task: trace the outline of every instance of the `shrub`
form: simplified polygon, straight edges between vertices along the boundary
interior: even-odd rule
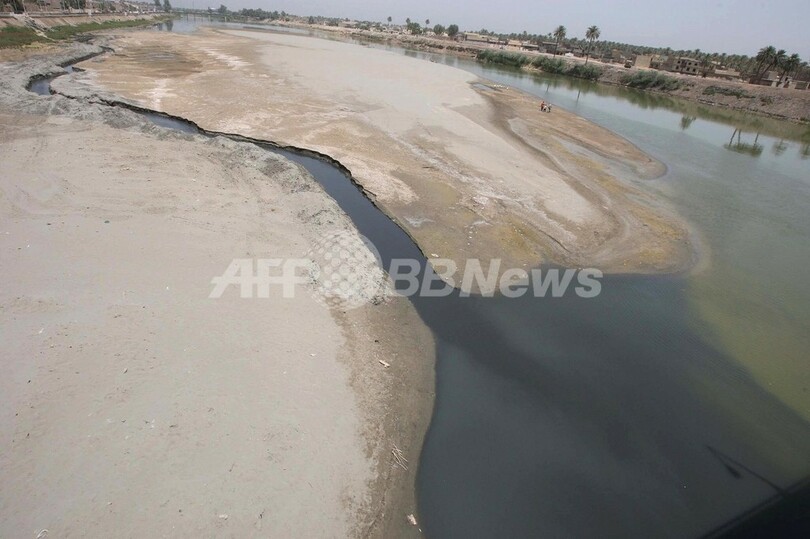
[[[477,53],[477,59],[481,61],[500,64],[518,68],[529,65],[548,73],[565,75],[580,78],[597,81],[602,74],[602,70],[598,67],[593,65],[589,66],[581,64],[570,66],[562,59],[555,59],[539,56],[532,59],[520,53],[503,51],[487,50],[482,50]]]
[[[501,64],[519,68],[526,65],[530,62],[529,58],[522,54],[512,52],[489,50],[480,50],[477,55],[477,59],[485,62]]]
[[[565,74],[571,76],[594,81],[598,80],[602,74],[602,70],[598,66],[580,64],[576,64],[568,70]]]
[[[0,48],[17,47],[28,45],[35,42],[44,41],[46,40],[40,36],[32,29],[28,27],[20,27],[11,26],[0,29]]]
[[[704,89],[703,94],[706,95],[713,95],[717,94],[729,96],[733,96],[738,98],[752,98],[756,96],[748,94],[744,89],[736,88],[730,88],[714,86],[709,86]]]
[[[137,20],[107,21],[102,23],[94,22],[77,24],[72,26],[68,25],[52,27],[47,32],[48,37],[55,40],[66,39],[81,33],[106,29],[124,28],[141,26],[150,24],[154,24],[161,21],[144,19],[135,19]]]
[[[621,79],[622,84],[633,88],[642,89],[654,89],[664,91],[673,91],[681,88],[681,82],[675,78],[664,74],[653,71],[641,71],[625,75]]]
[[[541,56],[537,56],[532,63],[533,66],[547,73],[560,74],[564,74],[566,70],[566,62],[561,59],[553,59]]]

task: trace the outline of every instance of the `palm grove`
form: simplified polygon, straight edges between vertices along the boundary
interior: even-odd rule
[[[601,33],[597,26],[591,26],[586,30],[584,38],[568,37],[566,27],[561,25],[548,34],[530,34],[525,31],[521,33],[497,34],[481,28],[477,33],[507,40],[513,39],[531,43],[543,44],[548,41],[555,42],[555,50],[564,46],[582,48],[587,57],[601,57],[616,51],[627,58],[636,55],[655,55],[693,58],[705,66],[715,63],[740,72],[745,79],[759,79],[770,71],[776,71],[780,81],[787,77],[803,80],[810,79],[810,66],[796,53],[788,55],[785,50],[769,46],[764,47],[754,56],[713,52],[709,53],[696,49],[682,49],[676,50],[669,47],[648,47],[612,41],[598,41]]]

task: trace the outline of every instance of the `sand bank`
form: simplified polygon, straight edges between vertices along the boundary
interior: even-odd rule
[[[191,119],[207,129],[238,133],[323,152],[342,162],[378,204],[414,237],[426,253],[451,258],[504,258],[509,265],[532,266],[542,262],[597,267],[610,272],[667,272],[685,269],[693,260],[687,227],[638,184],[664,172],[663,166],[617,135],[557,108],[552,114],[540,113],[537,100],[510,88],[496,87],[458,69],[385,51],[311,37],[263,32],[206,30],[194,36],[135,31],[115,41],[116,54],[83,65],[89,71],[73,79],[89,88],[107,91],[146,106]]]
[[[388,536],[410,530],[404,516],[413,509],[413,472],[393,466],[390,450],[395,443],[414,463],[432,406],[432,338],[407,302],[400,300],[332,313],[306,293],[294,298],[242,299],[233,289],[217,300],[208,299],[212,278],[222,273],[233,258],[302,256],[315,239],[332,230],[355,231],[348,219],[302,168],[251,145],[182,134],[155,127],[133,113],[56,96],[38,97],[24,90],[29,76],[61,71],[54,64],[97,51],[93,46],[74,46],[48,58],[0,66],[0,267],[7,281],[0,291],[0,330],[4,375],[0,385],[0,433],[4,450],[0,456],[0,536],[33,537],[46,528],[51,536],[368,536]]]

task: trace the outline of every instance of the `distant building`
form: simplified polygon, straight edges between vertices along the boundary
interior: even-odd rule
[[[650,61],[650,68],[660,70],[671,70],[666,68],[670,62],[670,57],[661,55],[653,55]]]
[[[467,32],[463,34],[463,40],[475,43],[488,44],[493,44],[498,45],[505,46],[509,43],[507,40],[503,40],[496,36],[478,34],[478,33]]]
[[[752,78],[749,82],[753,84],[764,86],[779,87],[781,82],[778,73],[775,71],[767,71],[758,79]],[[788,85],[790,80],[788,76],[787,81]]]
[[[634,63],[635,67],[644,68],[650,68],[652,61],[654,57],[653,55],[636,55]]]
[[[684,74],[697,75],[700,73],[701,66],[700,65],[700,61],[689,57],[679,57],[674,61],[673,71]]]
[[[490,43],[490,36],[483,35],[477,33],[467,32],[463,34],[464,41],[467,41],[481,43]]]
[[[776,88],[789,88],[801,90],[807,90],[810,85],[810,82],[806,81],[798,81],[789,76],[780,77],[779,73],[775,71],[767,71],[763,76],[758,79],[749,79],[750,83],[764,86],[768,86]]]
[[[543,52],[551,54],[555,52],[555,48],[557,47],[557,42],[552,42],[545,41],[540,44],[538,48],[539,52]]]
[[[722,66],[719,68],[714,68],[712,75],[713,77],[725,80],[731,81],[740,80],[741,76],[741,72],[731,69],[726,69]]]
[[[625,64],[627,58],[622,54],[620,50],[616,49],[613,49],[609,52],[605,52],[600,60],[604,63],[616,63]]]

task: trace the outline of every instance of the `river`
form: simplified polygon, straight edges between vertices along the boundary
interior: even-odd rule
[[[417,490],[420,522],[428,537],[651,536],[695,537],[746,524],[746,512],[773,501],[774,514],[787,514],[796,496],[806,496],[810,464],[810,368],[810,294],[803,274],[810,265],[810,128],[690,104],[630,90],[553,76],[533,75],[451,56],[372,45],[468,70],[493,81],[522,89],[618,133],[667,165],[667,174],[642,186],[667,202],[693,225],[701,259],[693,273],[668,276],[613,275],[603,278],[601,295],[588,300],[571,294],[560,298],[412,298],[417,310],[437,340],[436,404],[419,463]],[[384,260],[420,255],[409,239],[327,164],[314,159],[306,165],[379,249]]]

